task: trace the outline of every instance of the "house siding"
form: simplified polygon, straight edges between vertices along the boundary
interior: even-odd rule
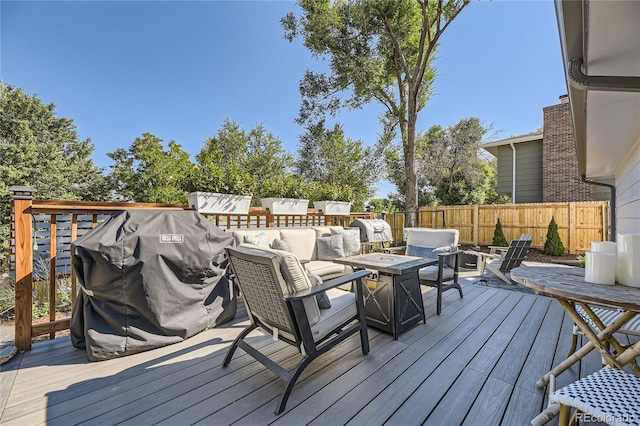
[[[542,141],[532,141],[515,144],[516,152],[516,190],[515,203],[521,203],[542,202]],[[508,145],[498,147],[498,192],[510,195],[512,195],[512,166],[513,160],[511,147]]]
[[[618,233],[640,233],[640,141],[638,141],[621,167],[619,172],[616,177],[616,224]]]
[[[596,188],[592,185],[582,182],[578,170],[578,165],[575,150],[575,142],[571,111],[569,102],[543,108],[544,125],[543,130],[543,153],[542,158],[543,168],[542,172],[543,182],[543,202],[556,202],[589,201],[596,199]],[[599,193],[599,198],[606,198],[604,191]]]

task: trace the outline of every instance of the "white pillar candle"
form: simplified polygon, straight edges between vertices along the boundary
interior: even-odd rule
[[[591,246],[591,251],[593,252],[608,253],[616,255],[616,260],[614,260],[615,264],[615,282],[618,282],[617,269],[618,271],[617,262],[617,243],[610,241],[592,241]]]
[[[617,241],[617,268],[616,275],[620,284],[635,287],[640,287],[640,234],[619,234]]]
[[[595,252],[587,251],[585,254],[585,281],[590,283],[611,285],[615,284],[615,277],[616,259],[615,255],[608,253]]]

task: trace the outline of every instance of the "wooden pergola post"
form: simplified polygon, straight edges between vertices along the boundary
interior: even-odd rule
[[[15,335],[14,343],[18,351],[31,351],[32,323],[33,253],[32,217],[31,210],[33,195],[36,191],[33,187],[13,186],[8,189],[13,192],[11,203],[11,209],[13,220],[13,230],[15,237]]]

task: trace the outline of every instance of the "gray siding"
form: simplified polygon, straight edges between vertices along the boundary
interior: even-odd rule
[[[516,203],[542,202],[543,197],[542,190],[542,140],[515,144],[516,152]],[[512,148],[508,145],[498,147],[498,192],[505,194],[512,195]]]

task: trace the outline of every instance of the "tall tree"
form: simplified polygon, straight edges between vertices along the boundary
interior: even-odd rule
[[[416,212],[418,205],[418,183],[415,160],[416,146],[416,126],[418,114],[427,103],[435,73],[432,63],[439,39],[448,26],[468,4],[469,0],[301,0],[302,16],[298,18],[291,12],[282,19],[286,39],[291,41],[300,36],[314,57],[328,59],[331,72],[327,74],[308,70],[300,83],[302,102],[298,122],[303,123],[317,122],[327,113],[335,115],[343,108],[354,109],[375,101],[386,107],[382,122],[385,135],[391,129],[399,128],[402,143],[405,174],[405,209]],[[409,214],[406,219],[407,226],[416,226],[416,214]]]
[[[127,150],[120,148],[113,152],[107,154],[114,162],[109,175],[109,179],[119,198],[126,201],[181,204],[186,203],[186,193],[183,187],[184,171],[190,169],[192,164],[189,158],[189,154],[182,150],[181,146],[173,141],[169,142],[166,151],[161,139],[149,133],[144,133],[141,137],[137,138]]]
[[[7,188],[13,185],[31,186],[37,190],[36,197],[40,199],[56,199],[101,201],[108,200],[111,194],[102,170],[90,159],[93,149],[90,139],[81,140],[72,119],[56,116],[55,104],[46,105],[35,95],[29,95],[19,88],[0,82],[0,196],[2,224],[0,230],[0,261],[4,261],[8,252],[9,236],[9,208],[11,195]]]
[[[488,130],[482,124],[478,118],[473,117],[461,120],[457,123],[445,129],[440,126],[432,126],[421,138],[420,148],[422,151],[419,156],[418,163],[419,171],[434,189],[434,194],[441,204],[449,205],[480,204],[484,201],[484,185],[483,163],[479,155],[482,139]]]
[[[497,190],[498,181],[497,176],[497,159],[488,160],[484,157],[483,162],[484,188],[485,197],[483,203],[484,204],[508,204],[512,202],[511,197],[498,193]]]
[[[418,135],[416,152],[417,174],[420,205],[441,204],[445,205],[478,204],[485,203],[490,187],[491,169],[486,160],[479,155],[482,138],[491,128],[483,126],[478,118],[470,117],[446,128],[437,124]],[[395,150],[388,150],[386,163],[390,178],[400,193],[396,198],[402,199],[405,175],[397,166],[402,160],[402,153],[397,146]]]
[[[365,147],[362,141],[347,138],[341,125],[336,124],[333,129],[325,129],[323,120],[308,127],[306,132],[300,138],[300,142],[295,170],[297,175],[301,176],[307,184],[315,184],[318,193],[315,198],[319,197],[352,202],[355,207],[364,207],[364,202],[375,193],[375,185],[378,180],[381,167],[381,157],[373,147]]]

